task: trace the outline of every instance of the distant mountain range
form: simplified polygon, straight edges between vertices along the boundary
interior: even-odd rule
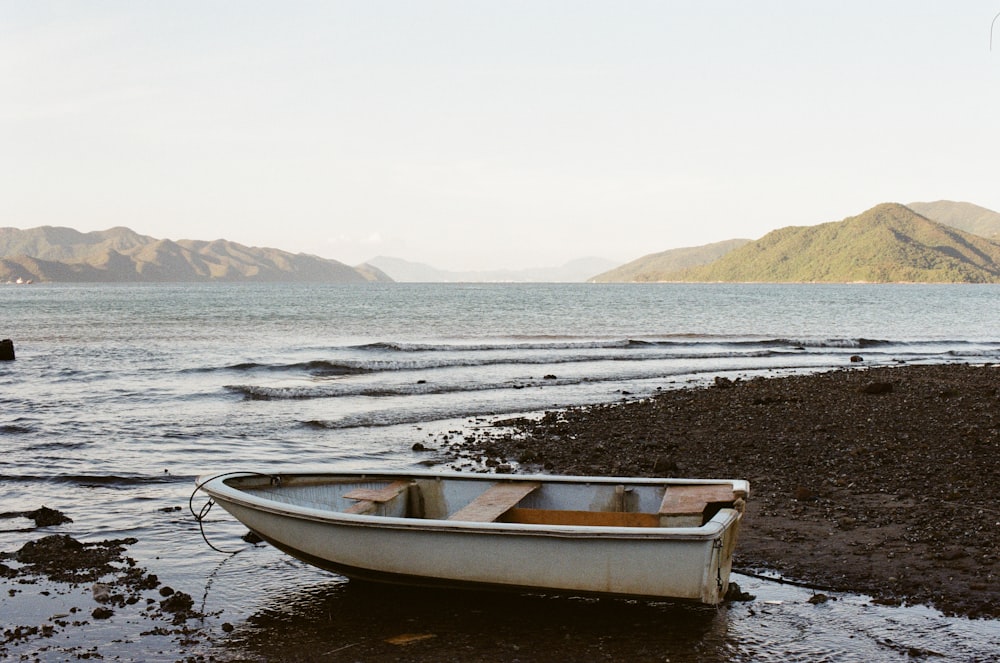
[[[0,282],[33,281],[111,282],[174,281],[300,281],[342,283],[393,282],[650,282],[669,281],[736,282],[935,282],[1000,283],[1000,213],[965,202],[941,201],[905,204],[886,203],[841,221],[801,227],[791,226],[774,231],[757,240],[735,239],[702,246],[674,249],[648,255],[621,266],[602,258],[582,258],[559,267],[519,270],[449,271],[382,255],[354,268],[332,259],[268,248],[249,247],[226,240],[204,241],[155,239],[121,227],[84,234],[70,228],[46,226],[27,230],[0,227]]]
[[[339,262],[302,253],[296,254],[269,248],[249,247],[225,240],[207,241],[158,239],[138,234],[128,228],[118,227],[103,231],[82,233],[70,228],[45,226],[26,230],[0,227],[0,281],[101,282],[162,282],[245,281],[358,283],[393,280],[376,268],[368,265],[351,267]]]
[[[857,216],[834,222],[804,227],[788,227],[773,231],[757,241],[744,242],[721,256],[703,263],[671,271],[661,268],[663,254],[654,254],[592,279],[604,281],[618,280],[639,281],[746,282],[931,282],[1000,283],[1000,242],[987,237],[1000,237],[1000,214],[971,204],[940,201],[936,203],[915,203],[909,206],[893,203],[879,205]],[[719,245],[709,245],[691,253],[708,258]],[[916,212],[913,206],[944,220],[938,223]],[[964,231],[959,227],[976,228],[982,235]]]
[[[403,282],[583,282],[596,273],[609,269],[617,264],[613,261],[596,257],[581,258],[567,263],[559,267],[512,270],[470,271],[450,271],[442,270],[423,264],[385,256],[379,256],[369,260],[365,263],[376,267],[396,281]]]

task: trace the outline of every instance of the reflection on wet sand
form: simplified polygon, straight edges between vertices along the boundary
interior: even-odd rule
[[[218,618],[234,625],[228,633],[216,631],[214,655],[221,660],[348,661],[568,661],[762,661],[835,661],[910,660],[927,657],[940,661],[989,661],[1000,647],[1000,622],[947,617],[930,608],[878,605],[865,595],[829,593],[823,601],[813,591],[763,578],[734,574],[733,580],[754,598],[713,608],[697,605],[395,587],[352,581],[314,569],[263,544],[224,561],[207,596],[206,611],[224,610]]]
[[[435,660],[487,661],[506,660],[730,660],[734,652],[726,640],[726,609],[618,600],[536,596],[382,586],[368,583],[332,581],[273,598],[231,633],[227,645],[230,654],[244,660],[310,661],[325,658],[331,660]]]

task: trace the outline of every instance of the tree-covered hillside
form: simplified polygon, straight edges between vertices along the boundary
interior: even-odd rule
[[[806,227],[788,227],[776,230],[738,249],[707,265],[685,269],[667,275],[663,280],[715,282],[937,282],[1000,283],[1000,243],[931,221],[901,204],[887,203],[845,220]]]

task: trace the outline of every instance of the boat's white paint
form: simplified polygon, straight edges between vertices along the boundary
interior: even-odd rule
[[[537,481],[543,485],[518,505],[531,509],[610,510],[626,493],[629,511],[656,513],[668,485],[730,483],[737,492],[749,493],[745,480],[702,480],[601,477],[510,476],[398,472],[299,474],[280,472],[281,482],[273,486],[268,476],[246,473],[198,478],[201,488],[246,526],[280,548],[311,563],[354,576],[414,583],[475,585],[560,592],[682,599],[718,604],[726,591],[741,510],[724,507],[701,527],[618,527],[451,521],[446,519],[497,481]],[[399,479],[412,480],[418,487],[426,511],[423,518],[407,517],[406,497],[387,503],[374,516],[344,513],[354,502],[342,496],[356,488],[377,488]]]

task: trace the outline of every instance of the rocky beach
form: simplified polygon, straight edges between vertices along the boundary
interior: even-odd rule
[[[541,419],[512,419],[496,422],[499,428],[447,441],[455,459],[473,459],[503,471],[542,471],[562,474],[744,478],[751,482],[751,494],[737,549],[736,565],[742,572],[769,572],[820,591],[835,590],[868,594],[886,604],[928,604],[948,614],[988,618],[1000,618],[1000,557],[996,539],[1000,526],[1000,508],[995,499],[1000,478],[1000,367],[955,364],[835,370],[821,374],[741,380],[717,379],[711,387],[664,391],[651,399],[547,412]]]

